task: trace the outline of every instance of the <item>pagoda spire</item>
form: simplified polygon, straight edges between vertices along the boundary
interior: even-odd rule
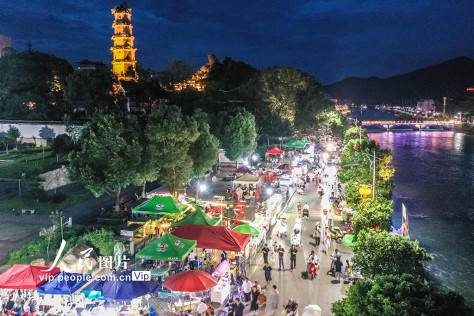
[[[115,18],[112,27],[114,30],[114,34],[111,39],[113,40],[114,46],[110,48],[113,54],[113,59],[112,63],[113,67],[113,72],[118,78],[120,80],[131,81],[129,80],[137,81],[138,77],[136,73],[136,61],[135,56],[136,48],[134,48],[134,44],[133,27],[131,23],[132,9],[125,2],[111,10]]]

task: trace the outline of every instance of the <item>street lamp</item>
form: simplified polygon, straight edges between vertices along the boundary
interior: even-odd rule
[[[372,190],[372,197],[374,200],[375,194],[375,184],[376,166],[376,159],[381,160],[381,159],[376,157],[375,155],[375,151],[374,149],[373,160],[371,160],[371,157],[366,153],[361,152],[369,159],[369,160],[372,166],[373,177]],[[360,164],[349,164],[347,165],[342,166],[344,167],[348,167],[362,165]]]

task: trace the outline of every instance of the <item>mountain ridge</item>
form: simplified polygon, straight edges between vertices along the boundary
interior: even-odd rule
[[[390,77],[384,78],[373,76],[365,78],[355,77],[350,77],[329,85],[323,86],[323,91],[328,93],[334,98],[345,100],[347,102],[376,104],[374,103],[387,103],[396,102],[402,100],[415,100],[423,98],[432,98],[439,101],[444,96],[453,99],[462,98],[466,88],[474,86],[474,60],[465,56],[461,56],[443,62],[418,69],[412,71],[404,74],[398,74]]]

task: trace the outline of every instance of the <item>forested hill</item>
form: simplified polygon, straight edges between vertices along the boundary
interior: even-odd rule
[[[396,102],[400,100],[406,100],[424,98],[432,98],[440,101],[444,95],[453,99],[462,98],[467,87],[474,87],[474,60],[467,57],[459,57],[444,62],[403,74],[387,78],[370,77],[368,78],[348,78],[330,85],[324,86],[323,90],[328,93],[334,98],[348,100],[358,103],[367,103],[371,104]]]

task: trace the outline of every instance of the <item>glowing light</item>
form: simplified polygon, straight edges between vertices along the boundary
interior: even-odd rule
[[[207,187],[206,184],[200,184],[199,186],[199,190],[202,192],[206,191]]]
[[[269,188],[267,188],[266,191],[267,194],[269,195],[273,194],[273,189]]]

